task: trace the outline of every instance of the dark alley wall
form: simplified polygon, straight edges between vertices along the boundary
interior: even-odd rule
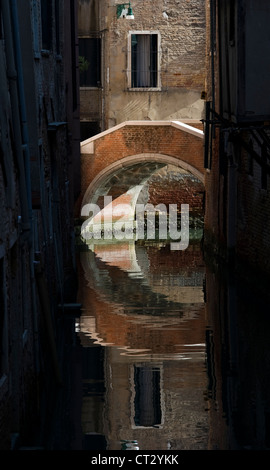
[[[34,445],[38,439],[36,427],[42,425],[42,409],[46,404],[46,393],[48,382],[53,383],[52,392],[57,389],[61,376],[61,342],[58,342],[59,306],[63,304],[65,297],[65,282],[74,273],[73,246],[73,204],[79,189],[80,154],[79,139],[79,102],[78,98],[76,34],[77,24],[77,1],[13,1],[3,0],[0,5],[0,206],[1,213],[0,228],[0,412],[0,449],[4,450],[25,444]],[[46,420],[49,416],[53,399],[52,395],[48,404]]]

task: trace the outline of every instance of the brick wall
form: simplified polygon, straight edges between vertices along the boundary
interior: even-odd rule
[[[251,172],[250,165],[251,157],[243,150],[241,156],[242,156],[238,171],[237,196],[237,253],[240,258],[245,261],[260,268],[261,271],[270,273],[270,261],[269,257],[270,253],[269,241],[270,225],[269,177],[268,177],[268,187],[263,188],[261,179],[263,170],[260,165],[253,160]],[[253,147],[260,154],[259,148],[254,140]]]
[[[176,174],[162,175],[161,177],[159,173],[151,178],[148,182],[149,202],[155,206],[159,204],[164,204],[167,206],[170,204],[177,204],[179,208],[181,204],[189,204],[189,211],[195,215],[202,216],[204,211],[204,186],[202,182],[187,173],[176,172]]]
[[[94,154],[87,154],[85,148],[81,155],[81,168],[82,180],[81,185],[82,191],[81,196],[77,202],[78,207],[88,187],[95,177],[110,165],[115,164],[120,160],[129,156],[142,155],[141,159],[142,163],[146,159],[142,156],[148,154],[167,156],[169,161],[169,157],[173,157],[187,163],[193,167],[202,174],[204,174],[203,153],[203,139],[187,132],[182,131],[175,127],[167,125],[146,125],[128,125],[122,126],[113,131],[101,136],[93,141],[94,147]],[[199,127],[200,123],[195,124]]]
[[[239,127],[245,127],[233,140],[227,132],[220,132],[217,126],[215,133],[215,137],[212,142],[212,162],[211,169],[205,172],[206,203],[205,226],[205,241],[211,255],[216,254],[227,260],[230,251],[236,254],[236,260],[239,269],[246,277],[251,271],[270,274],[269,252],[269,216],[270,212],[269,193],[269,174],[266,180],[266,188],[262,184],[262,175],[265,169],[251,156],[252,150],[248,153],[242,142],[249,145],[257,154],[260,159],[262,152],[262,138],[256,132],[250,131],[247,123],[243,126],[239,122]],[[221,58],[219,47],[219,32],[216,28],[214,66],[214,75],[211,77],[211,68],[212,62],[210,36],[210,2],[206,1],[207,23],[206,31],[207,55],[206,65],[207,73],[207,99],[212,102],[215,100],[215,109],[217,113],[222,112],[220,104],[224,90],[220,90],[219,83],[219,74]],[[234,172],[235,182],[235,187],[231,186],[229,176],[231,171]],[[216,27],[226,19],[217,16],[215,24]],[[241,37],[241,32],[237,29],[236,33]],[[230,167],[232,160],[235,168]],[[251,123],[251,127],[256,125],[259,123]],[[221,14],[217,7],[216,14]],[[226,123],[227,130],[231,124]],[[235,239],[230,240],[231,233]],[[253,168],[251,172],[251,160]],[[230,208],[230,196],[232,200]]]
[[[56,41],[52,41],[52,51],[41,50],[40,2],[23,0],[16,2],[19,26],[20,43],[17,51],[12,36],[16,26],[11,20],[15,18],[11,13],[10,1],[0,5],[1,28],[0,41],[0,218],[0,434],[0,450],[8,450],[21,444],[36,445],[38,437],[36,427],[44,419],[40,409],[44,406],[48,412],[46,418],[55,410],[54,393],[57,382],[52,359],[52,352],[44,311],[52,320],[54,329],[50,339],[60,340],[62,332],[59,326],[58,306],[66,279],[65,274],[66,267],[71,267],[73,258],[73,200],[76,193],[75,184],[76,161],[79,162],[79,141],[74,122],[77,111],[71,59],[71,11],[64,1],[59,1],[60,17],[60,47],[65,43],[65,49],[61,47],[61,60],[57,53]],[[42,269],[43,279],[48,288],[42,297],[37,274],[38,266]],[[56,346],[61,364],[62,341]],[[51,18],[54,28],[56,20],[53,9]],[[64,35],[62,20],[65,16],[66,28]],[[16,60],[21,53],[21,66]]]

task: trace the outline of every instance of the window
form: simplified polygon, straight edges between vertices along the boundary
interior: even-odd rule
[[[41,8],[42,30],[42,49],[50,51],[52,48],[52,32],[53,34],[52,28],[53,24],[52,23],[52,0],[42,0],[41,3]]]
[[[80,70],[80,87],[96,87],[100,86],[101,75],[100,70],[100,56],[101,42],[100,38],[80,38],[79,41]]]
[[[59,56],[60,54],[60,15],[60,11],[59,0],[56,0],[55,3],[55,26],[56,32],[55,30],[56,40],[56,52]]]
[[[11,122],[8,122],[2,129],[2,133],[6,132],[6,136],[10,138],[10,143],[7,139],[0,141],[0,170],[2,173],[6,199],[6,203],[7,207],[15,208],[15,185],[13,164],[14,148],[14,137],[12,129]],[[9,127],[9,134],[8,131],[8,125]],[[16,158],[14,162],[16,164]]]
[[[73,46],[71,49],[72,71],[72,78],[73,100],[73,111],[77,110],[78,106],[78,95],[77,90],[78,82],[76,66],[77,64],[76,54],[77,52],[77,45],[75,48],[75,44],[77,44],[76,20],[76,16],[75,12],[77,5],[77,4],[76,0],[71,0],[70,5],[70,21],[71,35],[71,39]],[[59,16],[60,18],[60,13]]]
[[[80,140],[83,141],[101,132],[99,122],[95,121],[81,121],[80,124]]]
[[[129,87],[134,88],[155,88],[159,87],[159,35],[156,33],[147,33],[135,32],[130,34],[130,48],[129,46],[130,53],[129,62],[130,60],[129,69],[130,70],[129,77]]]
[[[2,24],[2,6],[1,4],[2,0],[0,0],[0,40],[3,39],[3,35]]]
[[[32,5],[32,22],[33,34],[33,46],[34,54],[35,58],[39,58],[40,54],[39,33],[40,24],[39,17],[39,6],[37,0],[33,0]]]
[[[235,45],[235,10],[236,6],[235,4],[235,0],[230,0],[230,7],[229,5],[230,11],[230,20],[229,33],[229,37],[230,45],[233,46]]]

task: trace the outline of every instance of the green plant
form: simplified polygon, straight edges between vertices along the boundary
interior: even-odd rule
[[[80,73],[82,73],[88,70],[90,64],[87,59],[83,56],[79,56],[79,67]]]

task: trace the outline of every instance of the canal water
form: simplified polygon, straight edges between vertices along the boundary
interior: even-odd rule
[[[246,287],[245,282],[237,280],[234,274],[206,263],[201,248],[201,230],[195,231],[186,250],[172,251],[168,242],[148,241],[97,242],[77,252],[79,282],[78,301],[82,306],[81,317],[76,319],[76,336],[79,347],[79,358],[76,365],[77,383],[82,393],[79,409],[81,420],[82,450],[198,450],[265,449],[270,447],[270,408],[269,393],[270,363],[268,303],[261,293]]]

